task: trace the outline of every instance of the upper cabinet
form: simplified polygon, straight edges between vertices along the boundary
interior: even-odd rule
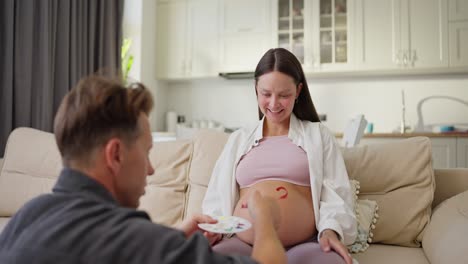
[[[468,66],[468,0],[449,0],[449,47],[450,55],[449,53],[451,67],[464,67]]]
[[[397,23],[400,30],[395,30],[401,34],[396,34],[396,47],[400,47],[396,51],[397,62],[404,67],[427,68],[444,67],[448,67],[448,47],[447,0],[401,0],[396,2],[399,6],[400,19]]]
[[[449,20],[451,21],[468,20],[468,1],[466,0],[449,0]]]
[[[351,29],[349,22],[350,12],[348,12],[349,4],[350,0],[276,0],[273,9],[275,36],[275,42],[276,46],[285,48],[293,52],[302,64],[305,71],[314,71],[350,69],[350,53],[349,55]]]
[[[194,1],[184,0],[173,0],[169,1],[160,1],[157,6],[157,21],[156,30],[157,44],[156,73],[158,79],[178,79],[217,76],[218,72],[218,54],[219,38],[217,22],[218,20],[218,1],[214,0],[198,0]]]
[[[376,69],[411,68],[441,68],[448,67],[448,45],[447,0],[356,0],[355,11],[357,37],[355,49],[357,69],[371,70]]]
[[[297,56],[302,65],[310,61],[305,59],[306,51],[310,53],[309,49],[306,49],[305,45],[306,41],[305,38],[310,37],[310,34],[305,34],[307,22],[305,21],[311,17],[306,15],[307,7],[308,2],[303,0],[277,0],[273,8],[273,15],[276,19],[274,23],[275,33],[276,38],[275,40],[276,46],[287,49]]]
[[[221,0],[220,3],[220,44],[220,71],[225,72],[249,72],[254,71],[258,62],[266,51],[273,47],[273,42],[271,16],[271,0],[257,0],[253,1],[247,0]]]
[[[314,70],[318,71],[325,70],[323,71],[334,70],[351,69],[352,62],[349,51],[350,45],[353,41],[352,36],[352,29],[349,22],[353,12],[348,11],[353,1],[347,0],[314,0],[312,3],[312,19],[311,23],[312,43],[312,65]]]
[[[218,76],[218,72],[253,72],[263,54],[272,47],[283,47],[294,53],[301,63],[306,73],[324,72],[357,71],[407,72],[412,69],[418,69],[413,72],[460,71],[468,67],[468,0],[254,0],[159,0],[157,7],[157,24],[156,28],[157,40],[157,79],[180,79]]]
[[[366,70],[387,69],[393,69],[398,67],[395,56],[395,46],[394,39],[396,34],[393,11],[395,4],[395,0],[355,0],[355,5],[353,10],[355,14],[356,33],[354,49],[356,61],[356,69]]]

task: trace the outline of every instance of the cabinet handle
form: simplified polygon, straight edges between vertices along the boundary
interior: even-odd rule
[[[412,59],[412,64],[414,67],[415,61],[417,61],[418,57],[417,59],[417,55],[416,50],[412,50],[412,56],[411,61]]]
[[[404,51],[403,54],[403,65],[406,67],[408,64],[408,59],[409,61],[408,55],[408,51]]]
[[[401,52],[402,54],[401,50],[399,50],[396,55],[395,61],[397,65],[401,65]]]

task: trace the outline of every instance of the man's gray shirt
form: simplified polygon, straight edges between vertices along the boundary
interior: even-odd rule
[[[199,231],[187,239],[183,232],[153,223],[145,212],[119,206],[113,197],[101,184],[77,171],[65,168],[63,169],[51,194],[42,195],[30,201],[21,208],[10,221],[0,235],[0,263],[5,264],[13,263],[18,264],[73,263],[123,263],[127,264],[138,263],[244,263],[257,263],[247,256],[226,256],[214,253],[205,237]],[[153,201],[156,203],[164,201]]]

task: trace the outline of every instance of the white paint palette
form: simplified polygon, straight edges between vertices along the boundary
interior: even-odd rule
[[[209,224],[205,223],[197,224],[200,228],[209,232],[215,233],[228,234],[242,232],[248,230],[253,225],[249,221],[243,218],[238,217],[234,216],[211,216],[219,221],[215,224]]]

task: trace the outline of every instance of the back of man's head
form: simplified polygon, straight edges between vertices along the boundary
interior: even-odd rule
[[[141,83],[133,84],[127,88],[118,81],[98,76],[91,76],[83,79],[65,96],[57,112],[54,123],[54,133],[64,166],[69,166],[71,162],[89,165],[93,151],[100,147],[105,145],[107,141],[113,137],[121,138],[126,144],[131,144],[139,135],[138,118],[141,113],[148,115],[153,106],[153,100],[149,91]]]

